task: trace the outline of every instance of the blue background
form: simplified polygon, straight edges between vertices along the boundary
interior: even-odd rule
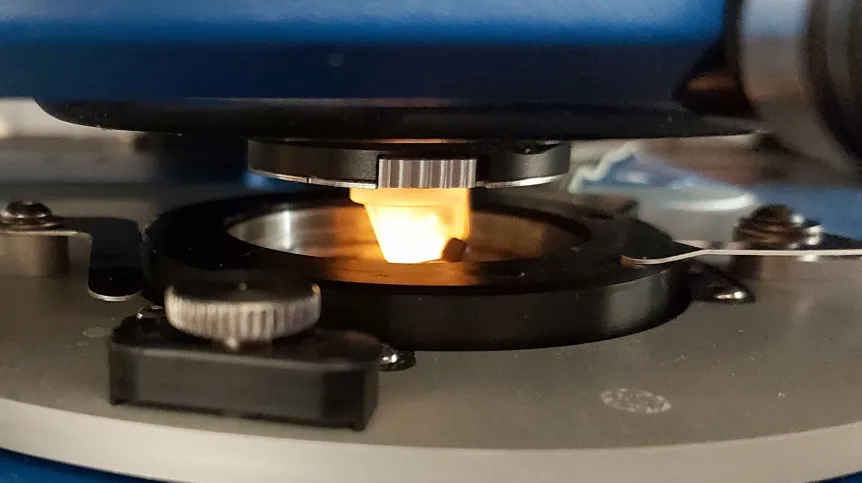
[[[51,100],[147,100],[197,97],[244,98],[414,98],[460,101],[602,103],[623,105],[668,103],[681,82],[722,35],[725,0],[279,0],[151,0],[143,2],[115,0],[0,0],[0,96],[23,96]]]

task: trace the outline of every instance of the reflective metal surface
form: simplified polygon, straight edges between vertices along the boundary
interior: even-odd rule
[[[47,206],[36,201],[19,201],[12,201],[0,214],[0,271],[12,275],[37,276],[46,276],[66,273],[69,265],[68,239],[63,236],[46,236],[36,237],[20,236],[30,231],[40,231],[54,226],[60,221]]]
[[[123,301],[134,297],[141,290],[142,278],[140,251],[141,236],[137,224],[130,220],[119,218],[95,217],[66,217],[56,219],[45,225],[39,219],[33,227],[25,224],[0,225],[0,271],[12,274],[36,276],[44,276],[66,272],[68,265],[68,237],[80,237],[91,242],[90,267],[87,285],[89,293],[96,298],[107,301]]]
[[[815,5],[827,9],[836,2],[803,0],[743,0],[740,27],[741,72],[746,95],[752,101],[766,125],[788,145],[808,155],[828,161],[839,167],[848,157],[847,152],[835,138],[820,109],[814,83],[825,81],[817,77],[810,63],[810,56],[842,56],[842,51],[811,52],[814,47],[809,39],[815,14]]]
[[[69,260],[69,250],[67,236],[46,236],[34,237],[12,232],[0,234],[0,272],[11,275],[18,275],[38,277],[62,274],[68,272]]]
[[[0,277],[6,316],[0,319],[0,447],[69,463],[163,480],[221,482],[252,481],[375,482],[403,481],[405,473],[416,483],[466,480],[507,482],[588,480],[598,475],[612,481],[812,481],[860,470],[858,449],[862,441],[862,407],[851,402],[862,399],[862,377],[858,365],[862,326],[857,323],[862,304],[858,277],[814,283],[775,281],[759,284],[756,304],[732,305],[696,302],[671,323],[642,333],[594,344],[538,350],[483,352],[418,352],[415,368],[381,375],[381,408],[365,432],[342,431],[211,415],[108,404],[105,338],[119,321],[148,303],[142,299],[116,304],[99,303],[79,290],[86,276],[86,252],[76,250],[70,278]],[[148,190],[137,203],[115,201],[50,203],[61,213],[127,215],[145,224],[174,192],[166,190],[147,202]],[[835,260],[852,271],[859,274],[860,262]]]
[[[517,180],[493,182],[491,181],[481,181],[477,182],[477,186],[488,188],[499,188],[520,187],[535,186],[554,182],[561,179],[566,176],[564,173],[559,175],[555,175],[521,179]]]
[[[248,167],[250,172],[271,178],[291,182],[296,182],[313,185],[344,188],[374,189],[377,187],[375,183],[362,182],[341,180],[337,179],[327,179],[316,177],[299,176],[280,173],[252,167]]]
[[[211,415],[112,405],[107,400],[104,338],[123,317],[136,312],[143,300],[104,305],[81,294],[82,260],[78,259],[71,279],[0,279],[8,314],[0,323],[0,447],[65,462],[170,481],[232,482],[237,481],[395,482],[408,472],[417,483],[466,478],[472,481],[522,482],[541,474],[545,482],[581,480],[599,474],[613,481],[810,481],[858,470],[858,448],[862,440],[862,409],[851,401],[859,400],[862,377],[858,370],[858,346],[862,333],[854,315],[862,309],[858,283],[767,284],[760,289],[758,303],[743,305],[695,304],[672,323],[637,335],[594,344],[540,350],[476,353],[420,352],[412,370],[382,374],[380,409],[366,432],[342,431]]]
[[[747,216],[741,218],[734,230],[734,240],[754,243],[761,248],[796,248],[801,245],[812,246],[820,244],[824,230],[818,221],[808,220],[785,205],[766,205]]]
[[[379,260],[383,258],[365,209],[357,205],[336,206],[280,211],[249,219],[233,225],[228,231],[234,237],[252,244],[280,251],[316,257],[337,258],[372,259]],[[492,261],[539,257],[546,254],[567,250],[584,242],[579,235],[542,221],[498,213],[473,211],[470,220],[469,249],[464,257],[464,261]]]
[[[301,282],[278,282],[271,280],[259,280],[244,277],[236,281],[185,280],[168,288],[164,298],[164,308],[169,324],[181,331],[202,338],[221,343],[233,350],[247,343],[269,342],[274,339],[299,333],[309,329],[315,324],[320,316],[320,290],[315,284]]]
[[[7,227],[25,227],[29,228],[49,226],[57,222],[56,218],[48,207],[38,201],[26,200],[18,200],[10,203],[0,214],[0,222]]]
[[[378,188],[471,188],[476,186],[476,169],[477,159],[400,159],[380,158],[378,168]]]
[[[321,143],[308,140],[251,140],[248,144],[247,162],[249,170],[262,175],[283,180],[330,186],[367,189],[382,188],[441,188],[506,187],[527,186],[546,183],[566,174],[569,163],[569,144],[555,143],[506,144],[452,140],[418,141],[412,140],[350,141]]]
[[[655,251],[651,253],[657,247],[643,247],[645,252],[624,254],[622,258],[625,263],[633,265],[656,265],[675,262],[703,256],[742,256],[767,257],[862,257],[862,242],[856,240],[829,234],[823,234],[818,245],[814,246],[803,245],[781,249],[765,249],[748,242],[679,241],[667,251]]]
[[[695,303],[673,322],[643,333],[600,343],[550,349],[477,353],[419,352],[411,370],[382,374],[381,408],[366,432],[341,431],[211,415],[109,405],[107,398],[106,337],[118,322],[149,303],[141,298],[114,304],[102,303],[83,294],[87,273],[85,245],[73,239],[71,277],[27,278],[0,276],[4,317],[0,318],[0,447],[76,465],[162,480],[191,482],[284,481],[383,483],[390,482],[491,481],[500,482],[594,480],[597,474],[609,481],[680,481],[717,482],[810,481],[859,471],[862,418],[862,374],[859,367],[862,262],[833,258],[802,264],[818,270],[817,283],[780,277],[757,284],[757,303],[742,305]],[[144,225],[169,207],[241,193],[241,187],[223,184],[154,187],[148,178],[134,185],[44,186],[38,194],[60,214],[129,217]],[[814,163],[794,163],[783,155],[766,164],[762,154],[708,147],[670,152],[681,163],[696,162],[716,176],[755,184],[769,177],[809,182],[828,176]],[[22,173],[56,174],[61,167],[70,179],[105,176],[106,168],[138,166],[122,158],[111,164],[87,155],[86,164],[62,163],[53,171],[29,158],[21,160]],[[819,192],[809,197],[829,207],[812,207],[829,231],[835,222],[855,229],[857,192],[830,198]],[[31,197],[33,188],[14,178],[1,188],[6,199]],[[774,200],[793,205],[793,190]]]
[[[687,283],[691,299],[695,301],[730,304],[750,303],[755,301],[754,295],[746,286],[730,277],[721,269],[702,263],[694,262],[688,267],[687,276]]]

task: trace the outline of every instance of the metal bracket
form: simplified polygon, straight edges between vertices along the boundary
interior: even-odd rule
[[[724,256],[754,256],[811,258],[812,257],[862,257],[862,242],[856,240],[835,235],[823,234],[820,239],[818,244],[814,246],[803,246],[778,249],[765,249],[746,241],[723,242],[701,241],[677,241],[669,246],[638,247],[638,252],[627,253],[622,256],[623,263],[630,265],[655,265],[671,263],[703,256],[713,255]]]
[[[91,296],[106,301],[122,301],[129,300],[140,292],[143,280],[140,253],[141,235],[136,223],[128,219],[96,217],[91,218],[55,217],[45,206],[35,202],[13,202],[0,216],[0,271],[9,274],[29,276],[46,276],[67,272],[69,264],[68,237],[78,237],[90,240],[91,246],[88,275],[88,290]]]

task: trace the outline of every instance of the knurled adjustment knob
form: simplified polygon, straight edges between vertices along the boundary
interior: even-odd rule
[[[317,322],[321,312],[320,291],[316,285],[309,283],[268,280],[253,280],[238,282],[199,280],[187,280],[170,287],[166,290],[164,305],[166,317],[171,325],[185,333],[224,344],[227,348],[236,349],[246,344],[263,343],[302,332],[310,328]]]

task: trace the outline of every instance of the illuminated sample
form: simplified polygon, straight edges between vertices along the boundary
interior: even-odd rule
[[[469,233],[469,190],[465,188],[439,189],[386,188],[382,189],[350,189],[350,200],[365,206],[376,237],[384,257],[389,263],[419,263],[439,259],[446,244],[452,238],[466,239]]]

